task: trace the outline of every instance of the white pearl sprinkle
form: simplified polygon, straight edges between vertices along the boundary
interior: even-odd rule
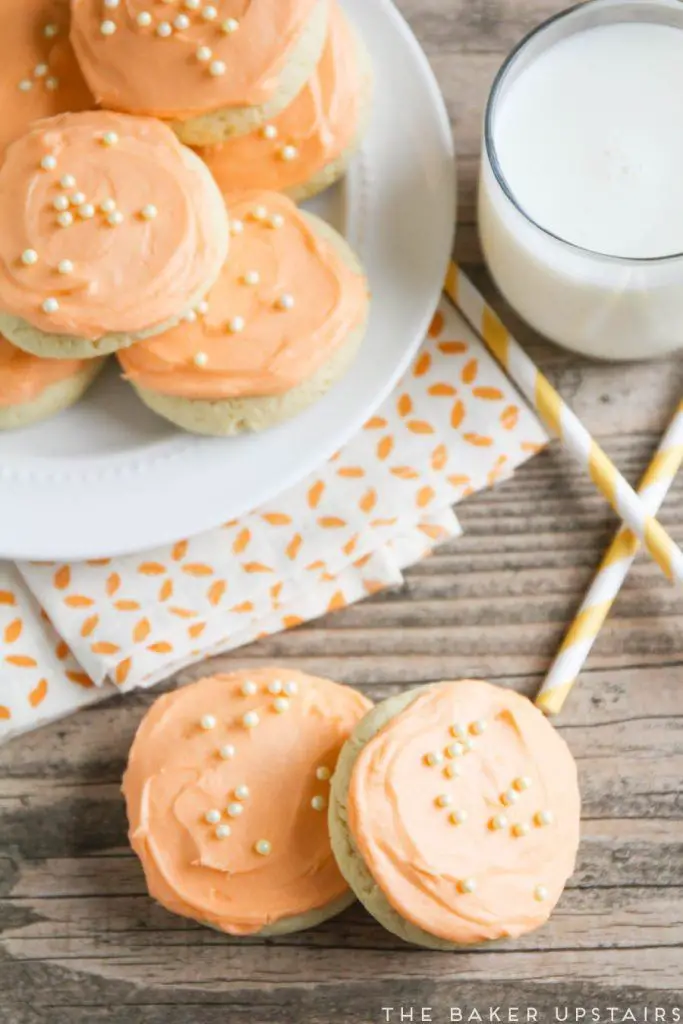
[[[205,63],[211,60],[213,55],[213,51],[207,46],[200,46],[196,51],[196,57],[198,61]]]
[[[151,220],[157,218],[158,212],[157,207],[153,204],[147,204],[140,210],[141,217],[146,220]]]
[[[464,751],[464,748],[462,744],[457,742],[447,746],[445,750],[446,756],[450,758],[457,758],[463,755]]]
[[[211,5],[206,5],[208,6],[204,7],[201,13],[202,18],[207,21],[213,21],[217,16],[217,11],[215,7]]]
[[[460,723],[455,723],[450,726],[449,732],[454,738],[461,739],[466,736],[466,730],[464,726]]]
[[[512,834],[516,837],[521,837],[525,836],[529,834],[530,829],[528,824],[523,822],[524,823],[517,823],[512,826]]]
[[[59,87],[59,81],[55,76],[51,76],[46,79],[45,84],[47,90],[54,91]]]
[[[495,814],[490,820],[489,824],[491,829],[496,831],[502,829],[506,827],[508,823],[507,817],[503,814]]]
[[[288,162],[295,160],[298,156],[298,150],[296,146],[290,145],[286,145],[281,149],[280,154],[282,159]]]
[[[184,0],[184,7],[188,10],[197,10],[200,5],[200,0]]]
[[[250,792],[248,786],[243,784],[236,787],[234,793],[236,799],[242,801],[248,799]]]
[[[58,214],[57,220],[58,224],[62,227],[67,227],[73,225],[73,216],[71,212],[67,211]]]
[[[219,756],[224,760],[229,760],[234,757],[236,752],[235,747],[231,744],[223,744],[219,749]]]
[[[111,9],[115,9],[119,7],[120,0],[103,0],[105,8]]]
[[[116,25],[113,21],[109,20],[103,20],[100,25],[100,30],[101,34],[105,36],[109,36],[113,35],[116,31]]]
[[[211,809],[206,812],[204,816],[205,820],[208,824],[217,824],[220,820],[221,815],[219,809]]]
[[[267,856],[271,853],[272,849],[272,845],[269,841],[265,839],[261,839],[256,842],[254,848],[257,854],[263,856]]]
[[[480,735],[486,730],[487,726],[487,721],[480,719],[478,719],[473,721],[470,725],[470,732],[474,735]]]
[[[547,887],[541,885],[537,885],[534,889],[534,899],[540,902],[545,901],[548,897],[549,893]]]
[[[244,726],[249,729],[255,728],[259,723],[259,717],[256,711],[249,711],[243,716],[242,721]]]
[[[549,826],[554,820],[554,816],[551,810],[541,810],[536,813],[534,820],[539,827]]]
[[[518,793],[513,789],[509,789],[503,793],[500,798],[502,803],[505,805],[509,805],[513,804],[518,801],[519,797]]]
[[[258,271],[254,270],[246,271],[243,277],[243,282],[248,285],[252,286],[258,284],[260,280],[260,275]]]
[[[51,297],[45,299],[42,304],[42,308],[45,313],[49,314],[57,312],[59,308],[59,301],[55,298]]]
[[[169,38],[172,34],[172,27],[170,23],[166,21],[162,21],[157,25],[156,30],[156,34],[161,38]]]
[[[428,752],[425,756],[425,760],[426,764],[432,767],[437,766],[443,763],[443,755],[439,752]]]
[[[78,208],[78,212],[79,216],[83,219],[91,219],[95,213],[95,209],[93,205],[89,203],[82,203]]]
[[[240,691],[243,696],[252,696],[256,694],[258,689],[256,684],[251,680],[245,680],[240,687]]]
[[[532,784],[532,780],[527,776],[517,777],[513,782],[513,786],[517,791],[522,792],[530,788]]]
[[[146,11],[142,11],[137,15],[136,19],[138,26],[143,27],[149,27],[152,22],[152,17],[150,13]]]
[[[295,301],[294,296],[289,293],[285,293],[278,297],[275,303],[276,307],[282,310],[291,310],[295,305]]]
[[[25,265],[29,266],[35,264],[38,260],[38,256],[37,252],[33,249],[28,249],[24,250],[21,256],[21,262]]]
[[[284,683],[284,691],[287,695],[292,696],[296,695],[298,692],[298,685],[296,681],[291,680]]]
[[[184,14],[179,14],[174,18],[173,25],[177,30],[182,31],[188,29],[190,25],[190,19]]]
[[[76,184],[76,180],[74,176],[70,174],[64,174],[60,179],[59,183],[61,188],[66,189],[74,187]]]
[[[231,829],[229,825],[225,824],[221,824],[216,827],[215,832],[216,838],[220,840],[227,838],[231,835]]]
[[[261,205],[257,205],[252,210],[251,214],[254,220],[261,221],[265,220],[267,214],[267,210],[265,206]]]
[[[446,765],[443,773],[446,777],[450,778],[459,777],[461,773],[458,766],[452,762],[451,762]]]
[[[191,309],[184,312],[181,317],[182,321],[190,323],[197,321],[197,313]]]
[[[280,229],[284,224],[284,216],[278,213],[274,213],[276,214],[271,215],[268,221],[269,226],[274,229]]]
[[[51,155],[46,155],[40,160],[40,165],[43,170],[53,170],[56,166],[57,162],[55,157]]]
[[[239,333],[244,330],[245,322],[244,318],[240,316],[236,316],[229,321],[227,325],[228,331],[231,333]]]
[[[208,311],[209,308],[208,303],[204,299],[197,304],[195,308],[198,315],[205,315]]]
[[[276,126],[272,124],[266,124],[261,128],[260,133],[264,138],[272,140],[278,137],[278,130]]]
[[[268,693],[275,695],[282,693],[282,682],[278,679],[268,682],[266,689]]]
[[[273,707],[276,712],[280,714],[287,712],[289,708],[290,704],[289,700],[284,697],[277,697],[273,704]]]
[[[317,795],[312,798],[311,803],[311,807],[316,811],[323,811],[327,805],[327,801],[324,795]]]
[[[85,194],[79,191],[73,194],[69,199],[70,204],[74,206],[79,206],[85,202],[86,198]]]
[[[463,810],[457,810],[452,812],[449,816],[449,821],[453,824],[458,826],[464,824],[468,817],[467,811]]]
[[[228,805],[226,811],[229,817],[238,817],[242,814],[244,809],[241,803],[233,802]]]
[[[213,60],[209,66],[209,73],[214,77],[218,77],[224,75],[226,70],[226,66],[225,62],[218,60]]]
[[[225,34],[232,34],[238,30],[239,26],[239,22],[234,18],[229,18],[224,20],[221,24],[221,31]]]
[[[33,86],[33,84],[29,79],[25,79],[20,81],[18,87],[20,91],[27,92],[31,90]]]
[[[316,769],[316,778],[321,781],[328,781],[331,776],[331,772],[329,768],[325,766],[321,766]]]
[[[244,227],[243,223],[240,219],[236,219],[230,222],[230,233],[234,235],[242,234]]]
[[[111,198],[107,198],[100,203],[99,206],[100,211],[106,214],[112,213],[116,208],[116,202]]]
[[[113,131],[106,131],[102,136],[102,142],[104,145],[109,147],[117,145],[119,141],[119,137],[117,133]]]
[[[107,222],[112,226],[117,226],[123,223],[124,217],[122,213],[117,210],[115,210],[107,216]]]
[[[47,64],[42,63],[37,65],[34,69],[34,77],[39,78],[45,77],[47,74],[49,69]]]
[[[54,209],[58,211],[63,211],[69,208],[69,200],[65,195],[60,195],[54,199],[52,204]]]
[[[211,714],[206,714],[201,717],[200,721],[200,725],[202,729],[208,731],[213,729],[216,727],[217,721],[215,716]]]
[[[472,893],[476,891],[477,885],[476,881],[472,878],[466,878],[461,881],[459,887],[461,892],[466,893]]]
[[[53,38],[57,35],[59,30],[58,25],[53,23],[49,23],[44,26],[43,30],[43,34],[45,38]]]
[[[72,273],[74,266],[72,261],[68,259],[62,259],[58,264],[57,269],[60,274],[65,275]]]
[[[452,802],[452,797],[448,794],[441,794],[436,797],[435,802],[437,806],[443,808],[449,806]]]

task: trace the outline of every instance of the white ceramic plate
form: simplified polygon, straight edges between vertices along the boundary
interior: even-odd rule
[[[442,98],[423,52],[391,0],[343,0],[343,5],[363,35],[372,57],[375,73],[375,104],[368,137],[344,185],[319,198],[311,207],[344,232],[363,260],[374,296],[367,338],[353,369],[320,403],[289,423],[265,433],[233,439],[201,439],[182,433],[148,411],[118,376],[114,360],[80,405],[45,423],[20,431],[0,434],[0,556],[36,559],[79,559],[128,553],[197,533],[254,508],[302,478],[346,442],[387,395],[422,339],[438,299],[452,243],[456,193],[451,133]]]

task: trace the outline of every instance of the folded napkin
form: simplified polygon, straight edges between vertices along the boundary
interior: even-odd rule
[[[401,584],[403,569],[428,554],[437,542],[457,536],[461,530],[450,507],[468,495],[506,477],[548,441],[542,427],[461,315],[443,298],[425,342],[399,386],[358,435],[319,470],[266,505],[206,533],[139,555],[69,564],[0,563],[0,739],[25,731],[120,690],[149,686],[189,664],[338,609],[384,587]]]

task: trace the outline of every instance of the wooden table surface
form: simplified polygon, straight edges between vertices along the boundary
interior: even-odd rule
[[[646,559],[638,561],[559,724],[578,761],[584,797],[583,839],[577,871],[549,925],[521,940],[455,956],[409,948],[381,930],[357,907],[315,931],[279,940],[235,943],[158,908],[147,898],[140,869],[127,847],[119,781],[135,725],[159,691],[109,701],[0,749],[0,1016],[1,1024],[342,1024],[380,1024],[385,1006],[400,1007],[433,1007],[426,1019],[449,1021],[449,1007],[532,1006],[552,1021],[554,1007],[594,1007],[632,1008],[638,1021],[645,1005],[671,1008],[681,1001],[683,959],[683,601]],[[483,677],[533,695],[615,525],[611,513],[556,445],[523,468],[511,482],[464,502],[457,510],[466,534],[408,573],[403,588],[212,663],[216,670],[281,661],[358,685],[377,700],[410,685],[443,678]],[[491,80],[503,56],[528,29],[563,5],[555,0],[400,0],[400,6],[426,49],[448,102],[458,148],[461,192],[457,254],[492,297],[480,260],[474,225],[474,195],[482,108]],[[495,299],[527,346],[630,479],[638,479],[683,388],[683,366],[677,360],[642,366],[595,365],[553,348],[532,335]],[[661,520],[683,542],[682,483],[673,489]],[[205,671],[200,666],[177,677],[183,683]]]

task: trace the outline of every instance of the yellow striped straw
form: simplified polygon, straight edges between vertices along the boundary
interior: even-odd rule
[[[452,262],[445,283],[446,291],[532,405],[547,428],[557,435],[565,448],[588,472],[594,484],[620,518],[637,536],[668,578],[683,583],[683,553],[653,515],[649,513],[634,490],[622,476],[580,421],[507,330],[497,316],[457,265]]]
[[[591,650],[595,640],[628,573],[639,549],[639,541],[632,531],[622,527],[604,556],[595,577],[546,677],[536,700],[536,706],[551,716],[560,712]],[[649,514],[655,515],[664,499],[683,460],[683,400],[679,405],[654,457],[641,481],[638,492]]]

